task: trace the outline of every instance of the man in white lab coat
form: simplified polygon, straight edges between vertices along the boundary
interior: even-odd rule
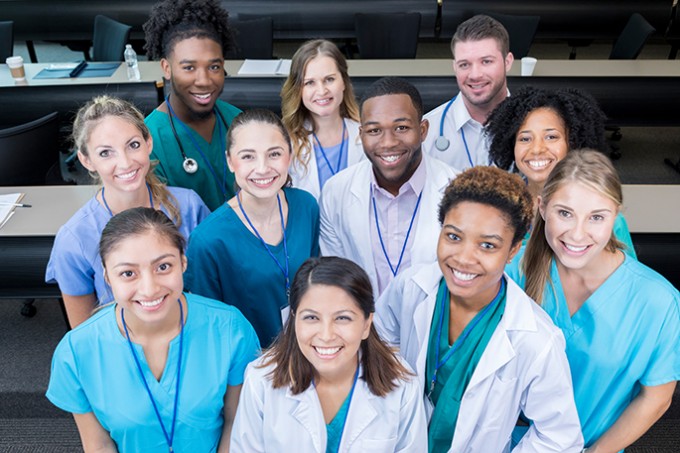
[[[378,80],[367,89],[361,103],[361,122],[360,135],[367,160],[348,168],[329,179],[322,194],[320,204],[321,220],[320,247],[323,255],[348,258],[363,267],[370,277],[376,296],[380,294],[395,276],[412,265],[434,261],[439,227],[436,214],[443,191],[457,172],[449,166],[422,153],[421,145],[428,133],[428,122],[422,118],[423,108],[420,95],[414,86],[402,79],[390,77]]]

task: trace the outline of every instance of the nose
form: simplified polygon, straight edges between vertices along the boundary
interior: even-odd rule
[[[319,337],[322,341],[327,342],[333,340],[335,335],[334,330],[334,326],[332,320],[326,320],[321,323],[321,330],[319,333]]]
[[[571,239],[577,242],[583,239],[587,234],[587,230],[586,219],[582,220],[575,222],[571,232]]]
[[[391,148],[397,145],[398,144],[398,140],[393,130],[389,129],[385,129],[384,133],[382,135],[381,143],[382,147],[387,148]]]
[[[264,173],[267,171],[268,167],[268,160],[266,156],[258,156],[256,159],[256,171],[260,173]]]
[[[116,162],[116,165],[121,168],[128,168],[130,165],[132,160],[130,156],[129,157],[128,152],[124,151],[125,152],[118,153],[118,158]]]
[[[209,84],[210,80],[210,78],[207,70],[203,68],[198,68],[195,73],[195,82],[194,80],[195,85],[200,86],[204,86]]]
[[[533,154],[539,154],[545,151],[546,149],[545,139],[539,137],[535,138],[532,144],[532,150],[531,150]]]
[[[476,245],[471,241],[466,241],[459,245],[455,257],[456,261],[463,267],[473,264],[476,260]]]
[[[479,78],[482,74],[482,73],[480,65],[472,63],[470,66],[469,75],[470,78],[475,79]]]
[[[139,287],[138,293],[139,292],[141,296],[146,296],[151,297],[155,296],[157,292],[158,286],[156,279],[152,272],[142,272],[140,276]]]

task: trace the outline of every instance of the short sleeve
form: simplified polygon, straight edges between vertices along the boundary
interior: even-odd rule
[[[65,411],[78,414],[92,412],[92,409],[83,389],[78,370],[78,361],[71,343],[71,337],[68,333],[58,345],[55,351],[52,361],[50,378],[46,395],[49,400],[56,406]]]
[[[187,261],[187,268],[184,274],[184,286],[187,291],[220,301],[225,302],[223,293],[220,282],[219,271],[221,263],[213,255],[210,247],[206,240],[211,235],[205,234],[201,234],[200,228],[190,235],[186,253]]]
[[[59,231],[55,239],[46,271],[46,283],[52,283],[57,282],[61,292],[68,295],[75,296],[81,296],[95,293],[94,270],[92,266],[88,261],[82,248],[80,240],[73,233],[70,229],[62,227]]]
[[[247,365],[258,357],[260,350],[260,345],[254,329],[244,316],[235,307],[233,310],[234,314],[229,332],[233,346],[227,383],[230,386],[236,386],[242,384],[244,380],[244,373]]]
[[[642,385],[649,386],[661,385],[676,380],[680,380],[680,315],[679,311],[680,303],[680,294],[676,291],[667,311],[657,337],[655,348],[650,358],[650,360],[640,381]]]

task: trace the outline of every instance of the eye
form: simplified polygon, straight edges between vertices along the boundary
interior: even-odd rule
[[[134,141],[133,141],[129,144],[130,148],[135,149],[139,149],[141,146],[140,142],[136,140]]]
[[[245,161],[253,159],[253,158],[252,154],[241,154],[240,156],[240,160],[244,160]]]
[[[336,317],[337,322],[338,321],[346,322],[350,322],[352,321],[352,317],[348,315],[340,315]]]
[[[411,129],[409,128],[411,127],[404,125],[400,125],[396,127],[396,130],[400,132],[405,132]]]
[[[107,149],[100,151],[98,155],[102,158],[106,158],[110,156],[111,151]]]
[[[565,210],[558,210],[558,215],[561,217],[565,218],[569,218],[571,217],[571,213],[569,211]]]
[[[517,142],[522,143],[526,143],[530,142],[531,138],[528,136],[521,136],[517,137]]]
[[[460,63],[458,66],[459,69],[467,69],[469,66],[469,64],[467,63]]]
[[[125,279],[129,279],[133,277],[134,276],[134,272],[130,270],[125,270],[121,272],[120,271],[119,276]]]
[[[315,315],[309,314],[307,314],[302,317],[302,320],[307,321],[314,321],[318,320],[318,317]]]
[[[192,71],[194,70],[194,66],[192,65],[186,65],[181,68],[185,71]]]
[[[598,214],[594,214],[591,218],[593,218],[591,219],[597,222],[602,221],[606,218],[602,215]]]
[[[489,59],[486,59],[482,60],[482,62],[485,66],[486,65],[493,63],[493,60]]]
[[[380,129],[376,128],[370,128],[372,129],[365,130],[365,134],[370,135],[376,135],[380,133]]]
[[[457,234],[453,233],[447,233],[446,236],[450,241],[460,241],[460,237]]]
[[[495,249],[497,248],[495,244],[488,242],[482,242],[480,246],[484,249],[491,250]]]
[[[218,64],[214,64],[209,67],[209,69],[212,71],[218,71],[222,69],[224,67]]]
[[[314,81],[310,80],[308,80],[304,82],[304,86],[310,86],[314,84]]]
[[[277,158],[281,156],[282,155],[281,151],[277,150],[275,151],[273,151],[268,155],[272,158]]]
[[[158,271],[163,272],[165,272],[171,269],[172,265],[169,263],[161,263],[158,267]]]
[[[330,83],[331,83],[335,81],[336,80],[335,77],[331,76],[332,77],[329,77],[325,80]]]

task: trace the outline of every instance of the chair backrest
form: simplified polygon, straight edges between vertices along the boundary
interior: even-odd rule
[[[636,59],[644,46],[647,40],[656,30],[643,16],[638,13],[633,13],[630,17],[626,25],[614,44],[610,54],[609,59]]]
[[[13,31],[13,21],[0,21],[0,63],[5,63],[6,58],[13,55],[13,46],[14,42]]]
[[[57,120],[57,111],[38,119],[18,126],[0,130],[0,186],[44,185],[49,170],[59,160],[59,124]]]
[[[258,18],[239,20],[231,20],[230,25],[235,31],[235,41],[237,48],[227,55],[227,59],[273,59],[273,21],[272,17],[260,17]]]
[[[124,61],[123,53],[130,34],[131,26],[121,23],[102,15],[97,15],[94,22],[93,43],[92,61]]]
[[[515,59],[520,59],[528,55],[536,33],[540,20],[540,16],[511,15],[494,13],[486,13],[500,22],[506,29],[509,36],[509,49]]]
[[[409,13],[356,13],[355,18],[355,30],[360,57],[364,59],[379,59],[412,58],[416,57],[421,18],[421,14],[417,12]]]

